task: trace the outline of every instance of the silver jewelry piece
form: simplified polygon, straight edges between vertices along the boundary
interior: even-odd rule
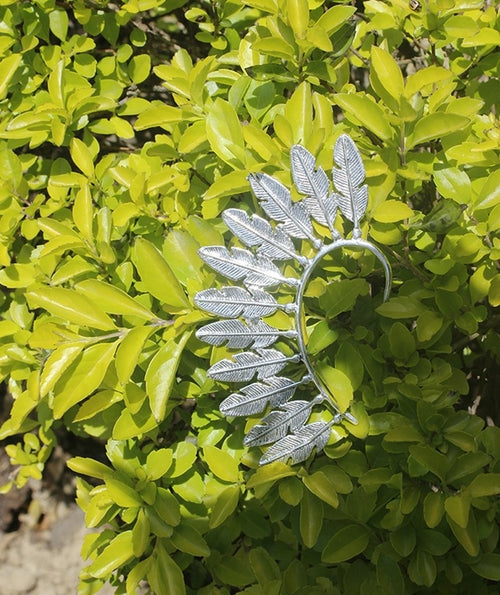
[[[382,252],[371,242],[361,238],[360,222],[366,210],[368,197],[364,168],[359,151],[350,137],[344,134],[337,139],[334,150],[333,180],[336,191],[330,191],[330,183],[322,168],[317,168],[313,155],[299,144],[291,148],[291,167],[295,187],[305,198],[293,203],[289,190],[277,180],[264,173],[252,174],[248,177],[252,190],[269,219],[278,223],[274,228],[267,219],[256,214],[248,215],[243,209],[229,208],[221,216],[228,227],[248,249],[235,247],[230,250],[223,246],[202,247],[198,253],[210,267],[233,281],[240,281],[244,286],[228,286],[203,290],[195,295],[196,306],[225,319],[208,324],[197,331],[197,337],[211,345],[250,350],[235,354],[232,359],[222,359],[210,367],[208,377],[227,382],[251,382],[238,393],[231,393],[220,405],[220,411],[227,416],[250,416],[271,409],[246,435],[244,442],[246,446],[271,445],[260,460],[260,465],[276,461],[298,463],[307,459],[314,449],[321,451],[329,440],[332,426],[344,420],[356,425],[357,419],[347,411],[342,412],[332,396],[328,394],[317,375],[308,354],[303,301],[305,288],[318,263],[329,253],[344,248],[366,250],[372,253],[382,265],[385,275],[384,301],[388,298],[391,282],[390,265]],[[293,316],[295,329],[283,331],[271,326],[262,319],[274,314],[278,309]],[[266,289],[284,285],[297,289],[295,302],[282,304]],[[307,423],[313,407],[324,403],[333,413],[332,421]],[[277,375],[289,364],[302,362],[307,371],[299,381]],[[291,400],[299,387],[307,383],[314,383],[320,393],[311,400]],[[353,225],[352,236],[344,239],[334,225],[338,209]],[[281,338],[296,340],[299,353],[288,356],[271,346]],[[299,278],[284,275],[275,261],[294,260],[303,270]],[[317,252],[312,259],[297,253],[293,239],[309,241]],[[325,245],[315,234],[313,221],[329,229],[333,241]]]

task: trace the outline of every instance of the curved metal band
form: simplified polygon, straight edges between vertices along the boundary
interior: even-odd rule
[[[371,252],[377,258],[384,268],[385,278],[384,301],[388,299],[392,277],[390,266],[387,260],[383,254],[378,248],[368,241],[358,238],[351,239],[339,239],[330,244],[322,247],[304,270],[299,283],[296,300],[296,310],[295,314],[296,318],[297,340],[301,358],[305,365],[311,378],[322,395],[336,412],[346,417],[352,423],[357,423],[356,418],[348,413],[341,414],[335,402],[332,402],[331,396],[325,393],[322,382],[319,379],[309,358],[306,347],[306,335],[303,298],[304,292],[309,279],[314,269],[324,256],[338,249],[349,248],[356,248],[365,249]]]

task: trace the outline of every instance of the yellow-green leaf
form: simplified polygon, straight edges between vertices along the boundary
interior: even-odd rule
[[[439,139],[458,130],[465,128],[470,122],[469,118],[457,114],[437,112],[425,116],[418,120],[412,133],[407,140],[407,148],[410,149],[419,144],[435,139]]]
[[[90,346],[79,357],[66,371],[62,376],[54,388],[55,392],[53,404],[54,418],[58,419],[64,415],[71,407],[88,396],[99,387],[112,360],[117,346],[117,342],[112,343],[102,343]]]
[[[74,457],[67,462],[67,466],[74,472],[103,480],[111,474],[112,470],[104,464],[89,458],[79,457]]]
[[[76,166],[89,178],[94,175],[94,165],[92,155],[85,143],[76,137],[72,137],[69,148],[71,157]]]
[[[78,229],[87,241],[93,242],[93,211],[92,198],[89,185],[85,183],[77,192],[73,205],[72,213],[75,224]]]
[[[328,476],[321,471],[318,471],[310,475],[305,475],[302,479],[304,484],[310,492],[334,508],[338,508],[339,501],[338,496],[333,483]]]
[[[153,451],[148,454],[145,468],[150,480],[154,481],[164,476],[171,466],[173,461],[173,453],[172,449],[162,448]]]
[[[300,533],[303,541],[307,548],[312,548],[316,544],[323,524],[324,509],[322,501],[317,498],[309,491],[304,491],[300,504],[300,516],[299,520],[300,524]]]
[[[211,471],[219,478],[225,481],[233,482],[237,482],[239,478],[239,470],[238,461],[231,455],[228,452],[214,446],[205,446],[204,451],[204,457]]]
[[[10,288],[22,288],[27,287],[35,281],[36,271],[34,264],[30,263],[15,263],[0,270],[0,285]]]
[[[380,204],[372,213],[372,217],[376,220],[383,223],[391,223],[401,221],[410,217],[414,214],[412,209],[405,203],[394,199],[389,199]]]
[[[75,288],[79,293],[85,296],[90,300],[99,304],[102,309],[108,313],[130,316],[134,316],[146,320],[151,320],[156,317],[150,310],[135,300],[122,290],[108,283],[94,279],[87,279],[77,284]]]
[[[301,39],[303,38],[308,25],[309,17],[309,8],[307,0],[287,0],[286,5],[288,20],[297,39]]]
[[[9,84],[16,72],[17,68],[18,68],[22,58],[22,54],[11,54],[4,58],[0,62],[0,100],[5,98],[7,94]]]
[[[110,498],[119,506],[124,508],[141,506],[142,500],[136,490],[130,486],[112,477],[108,477],[104,480]]]
[[[210,555],[210,549],[201,534],[192,526],[183,521],[182,523],[175,528],[171,538],[172,543],[179,551],[195,556],[206,557]]]
[[[371,58],[370,81],[374,90],[377,94],[393,111],[397,111],[400,99],[404,91],[404,82],[402,73],[397,63],[390,53],[383,49],[374,45],[371,47]]]
[[[154,331],[154,327],[148,326],[131,328],[125,337],[121,342],[116,353],[115,366],[119,381],[123,384],[127,383],[136,367],[140,356],[143,350],[145,342]]]
[[[130,560],[134,557],[133,544],[133,530],[121,531],[116,537],[115,536],[97,557],[92,564],[85,569],[90,575],[96,578],[108,578],[112,572]]]
[[[181,109],[161,102],[153,102],[149,108],[140,113],[134,124],[134,128],[137,130],[143,130],[155,127],[164,127],[168,128],[169,125],[180,122],[184,119],[183,114]]]
[[[235,110],[231,104],[221,98],[217,98],[207,115],[206,122],[207,137],[212,149],[222,160],[238,169],[244,167],[245,160],[244,147],[244,141],[241,124]]]
[[[213,529],[221,525],[228,517],[232,515],[236,508],[238,503],[241,491],[239,486],[236,485],[227,487],[224,491],[220,493],[211,512],[209,524],[210,529]]]
[[[146,388],[152,412],[156,420],[159,422],[163,420],[165,416],[168,400],[175,382],[177,370],[183,350],[189,338],[191,333],[186,332],[179,338],[169,340],[155,355],[148,366],[145,377],[146,383]]]
[[[185,583],[183,573],[179,567],[162,546],[159,540],[155,548],[156,563],[152,564],[147,574],[148,581],[153,591],[159,594],[164,593],[170,595],[185,595],[186,591]]]
[[[139,238],[135,243],[133,255],[133,261],[137,269],[143,285],[148,292],[159,300],[166,311],[178,312],[189,307],[189,302],[180,284],[169,265],[155,246],[151,243],[143,238]]]
[[[84,326],[101,330],[110,330],[115,328],[113,321],[98,305],[92,302],[86,297],[73,290],[64,288],[44,286],[28,291],[26,295],[30,307],[34,309],[40,307],[45,309],[51,314],[69,322]]]
[[[341,412],[345,412],[352,400],[353,396],[353,389],[349,377],[340,370],[323,363],[317,365],[315,370],[323,386],[332,400],[338,407]]]
[[[312,117],[312,101],[310,85],[306,82],[302,82],[294,92],[286,104],[285,109],[285,116],[291,126],[293,133],[293,138],[295,143],[300,143],[307,144],[311,135],[313,118]]]
[[[388,121],[387,115],[380,106],[366,96],[357,94],[340,93],[334,96],[335,102],[342,109],[349,114],[350,118],[362,125],[382,139],[388,141],[393,137],[393,131]]]
[[[133,550],[135,558],[140,558],[147,548],[150,543],[151,534],[151,528],[150,521],[142,508],[138,513],[134,527],[132,531]]]
[[[51,31],[59,40],[63,42],[66,40],[68,29],[68,21],[69,23],[68,15],[66,11],[61,9],[57,9],[49,12],[49,26]]]
[[[75,345],[64,345],[54,350],[44,363],[40,379],[40,396],[43,397],[52,389],[57,381],[72,362],[76,359],[83,349],[83,344]]]

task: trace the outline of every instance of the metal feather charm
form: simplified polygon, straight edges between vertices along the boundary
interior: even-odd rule
[[[250,247],[258,246],[256,254],[264,256],[272,260],[286,260],[291,258],[295,258],[302,262],[307,260],[297,254],[292,241],[288,235],[279,229],[274,231],[269,223],[264,219],[255,214],[251,217],[244,211],[240,209],[227,209],[222,216],[223,220],[232,232],[245,244]]]
[[[265,464],[276,461],[290,462],[294,464],[304,461],[309,457],[315,447],[318,452],[322,450],[329,440],[331,429],[331,424],[323,422],[315,422],[304,426],[297,430],[292,434],[284,437],[270,447],[265,453],[261,459],[261,464]]]
[[[322,168],[315,169],[316,165],[313,155],[303,147],[299,145],[294,145],[291,150],[291,158],[292,172],[295,185],[298,191],[305,196],[304,203],[308,211],[317,222],[329,228],[333,237],[339,237],[339,233],[334,227],[334,223],[337,210],[337,204],[334,193],[329,193],[330,182]]]
[[[391,280],[390,265],[380,250],[369,241],[361,238],[360,222],[367,208],[368,194],[363,163],[355,144],[347,135],[340,135],[335,144],[333,178],[335,191],[330,191],[330,183],[323,169],[317,167],[313,155],[303,147],[296,144],[291,150],[291,172],[297,190],[305,198],[294,203],[288,189],[279,181],[264,173],[251,174],[248,178],[253,191],[267,215],[276,225],[256,214],[250,215],[242,209],[229,208],[221,215],[229,229],[248,249],[238,247],[210,246],[201,248],[199,254],[208,265],[231,280],[242,282],[246,287],[230,286],[207,289],[197,293],[194,299],[197,306],[213,314],[226,319],[207,324],[197,331],[196,336],[211,345],[247,350],[213,364],[206,374],[213,379],[226,382],[247,382],[258,379],[225,398],[220,405],[220,411],[227,416],[252,416],[271,409],[248,433],[244,441],[246,446],[271,445],[260,460],[261,464],[279,461],[298,463],[307,459],[314,450],[321,451],[329,440],[332,425],[346,420],[356,425],[357,419],[347,411],[341,411],[315,371],[307,350],[307,331],[305,327],[304,296],[307,285],[320,261],[333,251],[345,249],[369,251],[378,259],[385,273],[384,300],[388,297]],[[279,330],[262,319],[275,314],[279,310],[291,315],[290,330]],[[296,339],[298,348],[293,355],[286,355],[277,349],[269,348],[281,338]],[[339,209],[345,219],[353,223],[352,237],[343,238],[334,225]],[[320,404],[330,410],[327,420],[307,424],[312,408]],[[300,362],[307,370],[306,374],[294,371],[300,378],[277,376],[287,364]],[[320,394],[313,398],[292,400],[305,383],[314,383]],[[330,230],[332,241],[327,243],[316,237],[312,220]],[[306,257],[300,254],[296,240],[311,241],[317,254]],[[275,288],[287,285],[286,295],[276,297],[262,288]],[[274,261],[289,261],[285,275],[277,265]],[[290,303],[289,293],[296,288],[296,299]]]
[[[269,377],[262,383],[253,383],[241,389],[241,393],[233,393],[221,403],[219,409],[224,415],[231,416],[251,416],[262,412],[267,406],[274,407],[281,405],[291,399],[295,392],[297,387],[304,383],[304,379],[296,382],[284,377]]]
[[[293,331],[281,331],[270,326],[262,320],[246,324],[237,319],[230,319],[211,323],[203,327],[196,332],[197,338],[213,345],[219,346],[227,342],[227,347],[234,348],[246,348],[250,346],[254,348],[260,348],[267,347],[275,342],[280,336],[293,337],[297,334]]]
[[[284,404],[277,410],[273,410],[262,419],[261,423],[254,426],[245,437],[244,442],[245,446],[254,446],[267,444],[277,441],[286,435],[288,431],[293,431],[303,426],[309,417],[312,408],[314,404],[323,400],[321,397],[312,401],[298,400],[291,401]]]
[[[299,280],[284,277],[274,263],[266,257],[256,256],[250,251],[239,248],[233,248],[231,252],[223,246],[210,246],[199,249],[199,254],[202,259],[214,269],[230,279],[235,280],[244,279],[245,286],[257,286],[261,287],[274,286],[282,283],[286,283],[292,285],[296,285]]]
[[[227,286],[218,290],[214,288],[208,289],[197,293],[194,299],[197,306],[213,314],[228,318],[234,318],[240,316],[246,319],[253,319],[268,316],[273,314],[280,308],[287,310],[287,305],[282,305],[278,303],[274,297],[265,291],[259,288],[252,288],[248,290],[238,287]]]
[[[284,356],[280,351],[272,349],[257,349],[257,353],[247,352],[236,354],[233,361],[226,359],[220,361],[214,364],[208,371],[208,376],[214,379],[232,382],[243,382],[251,380],[256,373],[258,379],[265,379],[278,373],[289,362],[299,362],[300,356],[296,355],[289,357]]]
[[[365,178],[365,170],[358,149],[351,139],[346,135],[341,135],[337,141],[334,151],[334,159],[339,167],[332,170],[334,184],[338,194],[335,195],[339,206],[344,216],[354,224],[354,237],[360,237],[359,223],[366,211],[368,198],[368,189],[366,185],[360,186],[363,182]]]
[[[268,215],[273,219],[282,223],[281,228],[290,236],[296,238],[308,239],[312,241],[317,248],[322,244],[315,238],[309,214],[302,203],[293,203],[289,190],[279,182],[266,174],[251,174],[248,178],[255,195],[260,201],[263,208]]]

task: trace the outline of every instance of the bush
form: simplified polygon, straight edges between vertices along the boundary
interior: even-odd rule
[[[17,472],[14,484],[21,487],[30,477],[38,478],[63,432],[96,439],[104,448],[101,461],[75,456],[68,465],[79,475],[77,498],[89,526],[101,529],[87,536],[81,552],[91,563],[82,572],[79,593],[96,593],[107,580],[121,593],[133,593],[145,579],[154,593],[331,593],[498,593],[499,556],[500,431],[496,392],[500,346],[498,335],[500,224],[497,99],[500,32],[495,8],[481,1],[370,1],[353,5],[322,0],[132,0],[110,3],[99,0],[0,0],[0,66],[0,194],[1,374],[14,401],[0,434]],[[335,367],[352,394],[360,426],[336,425],[325,451],[294,467],[279,461],[259,468],[260,448],[244,449],[243,435],[258,419],[224,419],[217,407],[231,389],[208,378],[205,371],[227,350],[202,343],[193,333],[211,318],[193,304],[195,293],[222,282],[198,257],[199,246],[229,244],[233,238],[218,216],[230,205],[262,214],[249,191],[248,173],[265,171],[291,187],[289,152],[295,142],[304,145],[328,173],[333,166],[333,146],[340,133],[348,133],[360,148],[367,172],[369,234],[391,260],[394,276],[391,299],[382,304],[383,273],[368,254],[333,256],[311,282],[306,307],[312,354]],[[338,216],[336,225],[348,233],[350,224]],[[317,410],[316,419],[330,420],[328,412]]]

